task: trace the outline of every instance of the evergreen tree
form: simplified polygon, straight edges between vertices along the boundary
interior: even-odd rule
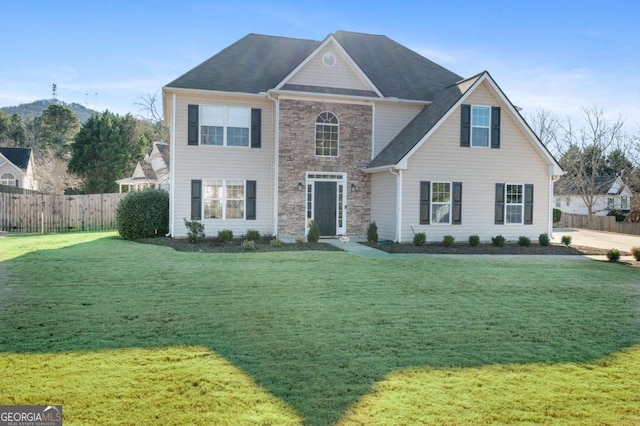
[[[40,128],[40,149],[46,149],[53,150],[58,157],[64,159],[69,159],[71,152],[71,145],[80,128],[81,124],[79,119],[75,112],[65,106],[57,104],[51,104],[46,109],[40,118],[39,122]]]
[[[125,177],[132,172],[136,162],[140,160],[145,150],[140,147],[141,143],[135,132],[134,120],[129,115],[122,117],[108,111],[101,114],[94,114],[82,127],[76,136],[72,149],[72,155],[68,166],[68,170],[84,178],[83,193],[104,193],[115,192],[117,188],[116,180]]]

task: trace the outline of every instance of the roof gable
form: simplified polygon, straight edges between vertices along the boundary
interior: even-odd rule
[[[407,160],[428,138],[474,91],[477,87],[486,82],[489,88],[506,107],[506,111],[540,155],[550,166],[549,175],[562,175],[564,172],[559,164],[535,134],[507,97],[497,85],[488,72],[484,72],[468,79],[459,82],[437,93],[433,103],[421,111],[385,148],[366,168],[371,169],[389,167],[406,168]]]
[[[25,171],[28,169],[29,163],[31,156],[31,148],[16,148],[0,147],[0,153],[9,161],[19,168]]]
[[[624,181],[619,176],[599,176],[582,178],[573,176],[563,176],[554,184],[554,193],[560,195],[581,195],[582,190],[593,190],[593,195],[618,195],[626,190],[630,192],[630,190]]]
[[[331,34],[326,40],[278,85],[276,89],[307,91],[334,92],[328,89],[343,89],[337,92],[360,94],[367,96],[382,96],[376,87],[358,67]]]
[[[337,31],[322,42],[318,41],[250,34],[239,40],[165,86],[169,88],[191,89],[258,94],[277,87],[287,90],[394,98],[430,102],[439,90],[460,80],[460,76],[410,50],[385,36],[341,31]],[[351,85],[331,87],[306,83],[304,79],[298,81],[294,78],[299,71],[302,78],[307,66],[315,59],[321,60],[322,49],[329,45],[334,47],[351,72]],[[358,79],[363,85],[353,85]]]

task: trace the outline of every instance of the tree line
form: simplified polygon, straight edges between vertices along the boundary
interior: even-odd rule
[[[75,112],[65,105],[51,104],[46,108],[41,116],[24,118],[17,114],[9,115],[0,110],[0,146],[10,147],[31,148],[34,154],[36,179],[40,190],[49,193],[108,193],[117,191],[118,187],[115,181],[131,175],[138,161],[142,160],[154,141],[167,141],[167,132],[161,117],[156,111],[156,95],[142,97],[138,106],[145,110],[146,116],[135,117],[130,114],[122,116],[109,111],[93,114],[85,123],[81,123]],[[154,111],[155,116],[149,114]]]

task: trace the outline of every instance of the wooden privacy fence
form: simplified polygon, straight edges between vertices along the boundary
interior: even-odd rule
[[[116,229],[116,209],[119,202],[126,194],[124,193],[76,195],[18,194],[0,192],[0,227],[1,231],[18,232],[62,232]]]
[[[593,216],[562,213],[561,220],[557,225],[562,227],[591,229],[592,230],[630,234],[640,235],[640,222],[616,222],[615,217],[611,216]]]

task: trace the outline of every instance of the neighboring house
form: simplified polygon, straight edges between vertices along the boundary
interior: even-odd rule
[[[564,172],[487,71],[465,79],[384,36],[339,31],[317,41],[249,34],[162,88],[164,115],[170,128],[172,157],[170,219],[170,233],[177,238],[187,235],[183,219],[203,221],[208,236],[229,228],[238,236],[253,228],[289,241],[306,236],[312,219],[319,224],[322,236],[350,235],[363,237],[371,220],[377,222],[380,239],[411,241],[414,232],[425,232],[429,241],[440,241],[447,233],[464,242],[473,233],[485,240],[499,234],[510,240],[525,235],[534,238],[552,230],[551,212],[554,180]]]
[[[33,154],[31,148],[16,148],[0,147],[0,185],[12,186],[30,190],[37,190],[37,183],[35,179]]]
[[[594,215],[605,216],[612,210],[619,210],[627,214],[631,208],[631,203],[632,193],[628,185],[618,176],[600,176],[592,178],[585,184],[579,185],[582,180],[580,178],[564,176],[556,184],[554,189],[555,203],[555,207],[566,213],[588,215],[588,204],[592,205],[592,212]],[[584,190],[580,190],[581,186]]]
[[[170,149],[168,144],[157,141],[153,143],[151,151],[147,153],[142,161],[138,162],[132,175],[130,178],[121,179],[116,181],[119,185],[119,192],[122,192],[124,186],[129,191],[133,190],[137,191],[149,188],[161,189],[169,191],[170,183]]]

